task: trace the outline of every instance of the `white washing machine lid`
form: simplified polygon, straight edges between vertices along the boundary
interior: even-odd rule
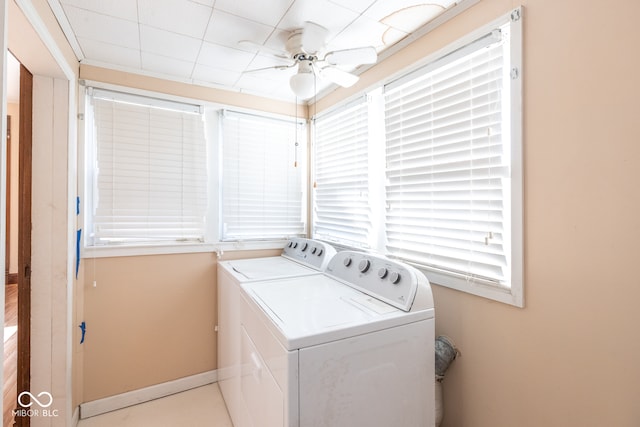
[[[242,288],[250,303],[258,306],[258,310],[266,317],[268,326],[286,349],[295,350],[388,328],[433,317],[433,309],[413,312],[405,312],[329,277],[322,275],[310,276],[269,281],[258,284],[244,283]]]
[[[269,257],[226,261],[222,261],[218,264],[226,269],[240,282],[248,282],[266,280],[278,278],[294,277],[321,273],[319,271],[288,259],[282,256]]]

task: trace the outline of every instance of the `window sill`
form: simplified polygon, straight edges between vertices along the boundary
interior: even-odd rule
[[[457,278],[417,267],[421,271],[425,274],[431,285],[435,285],[452,289],[480,297],[521,308],[523,308],[524,304],[521,280],[513,284],[510,288],[487,284],[466,282]]]
[[[211,252],[221,254],[226,251],[262,250],[273,249],[282,249],[285,244],[286,240],[270,240],[268,241],[247,241],[208,243],[160,244],[134,245],[110,246],[101,246],[85,247],[81,257],[87,259],[98,258],[136,256],[172,254],[199,253]]]

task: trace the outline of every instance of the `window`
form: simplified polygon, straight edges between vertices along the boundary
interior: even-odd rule
[[[85,178],[84,243],[93,256],[130,255],[202,251],[240,247],[262,249],[277,247],[277,241],[306,233],[307,136],[305,123],[300,120],[225,110],[223,106],[211,103],[204,105],[167,99],[160,95],[138,91],[134,94],[123,90],[88,87],[85,108]]]
[[[87,168],[91,214],[87,219],[87,242],[89,246],[178,242],[203,242],[205,235],[207,200],[207,182],[206,149],[203,118],[198,105],[191,105],[99,89],[89,88],[87,111],[89,164],[95,166]]]
[[[372,191],[356,191],[346,182],[337,182],[330,199],[343,201],[331,221],[324,220],[330,212],[326,189],[316,188],[313,236],[355,247],[353,239],[343,229],[357,229],[359,244],[404,260],[422,269],[432,282],[512,304],[522,306],[522,198],[521,121],[521,10],[517,9],[511,14],[474,33],[447,49],[421,67],[385,85],[380,92],[381,102],[370,102],[356,116],[339,109],[319,117],[317,122],[315,171],[318,179],[333,166],[324,165],[321,154],[334,144],[339,153],[355,153],[363,144],[369,148],[367,154],[337,155],[350,165],[348,174],[362,176],[378,174],[383,176],[382,196]],[[346,133],[345,129],[363,129],[364,114],[372,121],[378,114],[384,117],[383,144],[377,144],[378,132],[370,127],[367,136]],[[371,227],[353,212],[371,212]],[[368,97],[376,100],[379,92],[371,92]],[[377,155],[384,159],[382,164],[376,162]]]
[[[306,143],[299,144],[299,140],[306,141],[306,131],[304,123],[231,111],[222,111],[222,161],[221,236],[222,240],[267,239],[281,239],[305,234],[306,176]]]

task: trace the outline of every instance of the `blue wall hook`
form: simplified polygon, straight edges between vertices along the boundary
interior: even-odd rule
[[[84,320],[79,326],[79,329],[80,327],[82,333],[81,337],[80,344],[83,344],[85,339],[86,329],[86,324]]]

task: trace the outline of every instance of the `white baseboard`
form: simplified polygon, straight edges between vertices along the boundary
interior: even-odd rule
[[[98,415],[163,397],[180,392],[212,383],[217,381],[217,371],[213,370],[199,374],[179,379],[116,395],[81,404],[80,407],[80,418],[84,419]]]

